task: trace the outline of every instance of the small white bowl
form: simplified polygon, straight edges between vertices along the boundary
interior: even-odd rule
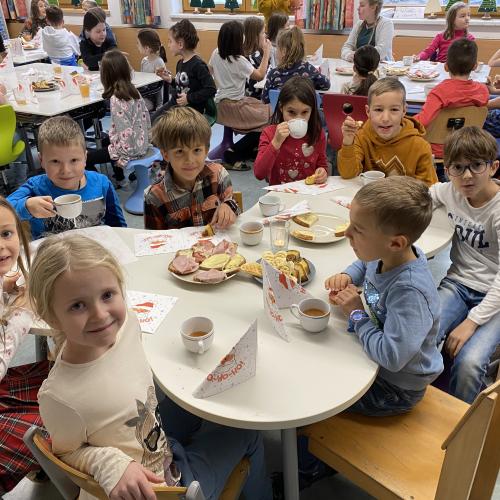
[[[240,227],[240,236],[241,240],[244,245],[253,246],[258,245],[262,241],[263,235],[264,227],[262,223],[257,221],[251,221],[243,223]]]
[[[266,195],[259,198],[259,205],[262,215],[266,217],[273,216],[278,214],[280,210],[280,197],[273,195]]]

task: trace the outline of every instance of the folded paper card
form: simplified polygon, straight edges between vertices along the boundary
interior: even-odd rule
[[[142,331],[146,333],[154,333],[163,321],[178,299],[175,297],[161,295],[136,291],[128,291],[127,294],[129,306],[137,315]]]
[[[238,342],[220,362],[214,370],[210,372],[204,380],[193,393],[193,396],[201,399],[220,393],[246,381],[255,375],[256,367],[257,345],[257,320],[255,320]]]
[[[263,218],[262,222],[268,225],[271,219],[277,219],[286,220],[291,218],[294,216],[303,214],[308,213],[311,211],[309,204],[307,200],[303,200],[290,208],[284,210],[275,216]]]
[[[345,208],[350,209],[351,207],[352,201],[352,197],[342,196],[335,196],[331,198],[331,201]]]
[[[276,298],[273,289],[270,284],[269,278],[266,269],[271,266],[264,261],[263,261],[263,299],[265,312],[272,324],[274,329],[280,337],[288,342],[291,341],[284,323],[284,319],[276,304]]]

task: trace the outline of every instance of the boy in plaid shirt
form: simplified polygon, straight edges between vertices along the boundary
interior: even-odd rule
[[[145,191],[144,210],[145,229],[176,229],[192,226],[202,226],[210,223],[220,229],[224,229],[234,223],[239,212],[238,206],[232,198],[232,184],[228,173],[219,163],[205,163],[211,136],[211,129],[205,117],[191,107],[174,107],[158,119],[152,131],[154,144],[159,147],[167,164],[164,176]]]

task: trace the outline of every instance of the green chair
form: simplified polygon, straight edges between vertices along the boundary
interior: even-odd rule
[[[21,140],[17,141],[13,146],[13,140],[16,129],[16,115],[11,105],[0,105],[0,169],[4,183],[7,187],[8,182],[6,177],[5,170],[25,151],[25,143]]]
[[[208,122],[210,126],[214,126],[212,125],[216,122],[217,116],[217,108],[215,102],[213,98],[210,98],[207,102],[204,115]]]

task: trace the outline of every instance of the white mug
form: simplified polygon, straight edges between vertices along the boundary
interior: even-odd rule
[[[303,138],[307,134],[308,124],[307,120],[299,119],[292,119],[287,122],[289,129],[291,138],[299,139]]]
[[[385,177],[385,173],[380,171],[372,170],[371,171],[361,172],[360,176],[364,185],[381,179]]]
[[[209,318],[203,317],[192,317],[182,323],[181,328],[181,334],[184,345],[189,351],[199,354],[202,354],[210,348],[213,342],[214,332],[213,322]]]
[[[413,56],[403,56],[402,61],[404,66],[411,66],[413,62]]]
[[[257,245],[261,242],[263,237],[264,227],[262,223],[258,221],[250,221],[243,223],[240,227],[240,236],[241,240],[244,245],[252,246]]]
[[[64,218],[73,219],[77,217],[81,214],[82,210],[82,200],[80,195],[74,194],[66,194],[58,197],[54,199],[54,207],[57,214]]]
[[[311,298],[312,299],[305,299],[299,302],[299,304],[292,304],[290,309],[292,314],[299,320],[302,327],[306,330],[314,333],[322,331],[327,327],[330,317],[330,304],[323,300]]]
[[[274,195],[266,195],[259,198],[259,206],[262,214],[266,217],[277,215],[280,212],[281,206],[279,197]]]

